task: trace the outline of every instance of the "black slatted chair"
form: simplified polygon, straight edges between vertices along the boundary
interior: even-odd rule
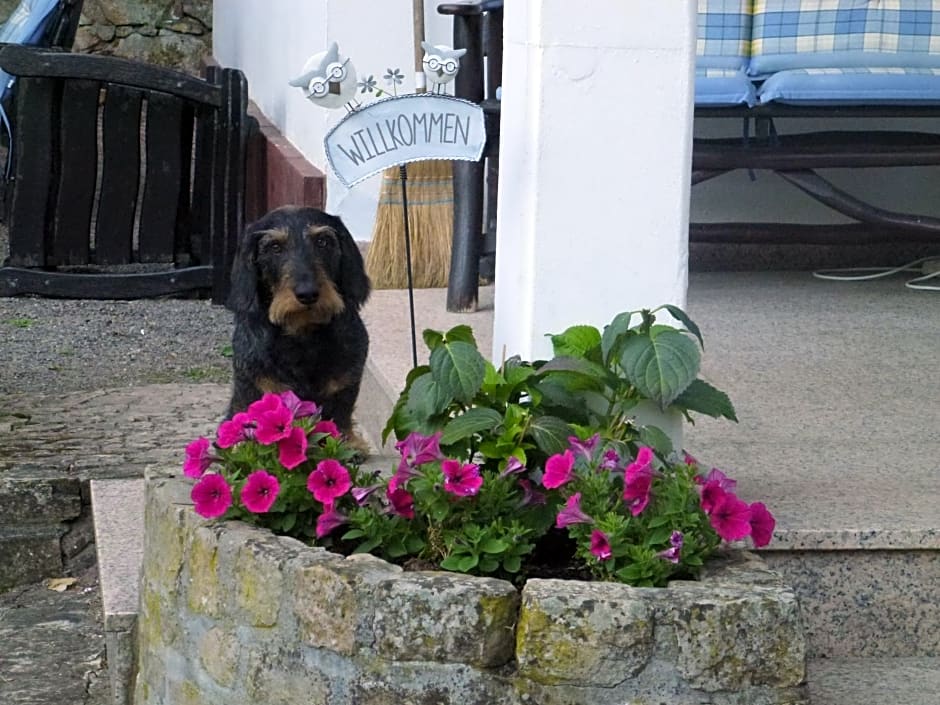
[[[76,54],[12,45],[0,46],[0,68],[18,77],[13,175],[6,192],[10,247],[7,263],[0,270],[0,295],[37,294],[56,297],[115,299],[150,297],[199,289],[210,291],[214,302],[224,303],[235,245],[243,226],[247,108],[247,84],[240,70],[209,67],[205,81],[170,69],[113,57]]]

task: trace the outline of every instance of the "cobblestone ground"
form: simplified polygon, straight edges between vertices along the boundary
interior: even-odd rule
[[[55,394],[12,394],[0,399],[0,479],[72,476],[83,478],[126,477],[140,476],[148,464],[179,464],[186,442],[213,429],[224,411],[228,395],[228,384],[176,384],[136,386]],[[55,592],[44,584],[24,586],[0,594],[0,704],[5,705],[106,705],[110,697],[96,569],[92,566],[75,575],[79,581],[63,592]]]

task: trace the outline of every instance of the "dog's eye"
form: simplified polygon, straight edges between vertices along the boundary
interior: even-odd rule
[[[315,245],[317,248],[324,249],[330,247],[333,241],[328,237],[324,235],[321,235],[315,238]]]
[[[267,253],[272,254],[280,254],[284,248],[280,242],[269,242],[264,244],[262,249]]]

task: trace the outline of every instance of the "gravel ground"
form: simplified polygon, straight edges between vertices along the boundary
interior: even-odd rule
[[[201,300],[82,301],[16,297],[0,299],[0,396],[37,392],[50,393],[120,387],[144,383],[199,382],[227,382],[231,379],[230,340],[232,327],[231,314],[223,307]]]

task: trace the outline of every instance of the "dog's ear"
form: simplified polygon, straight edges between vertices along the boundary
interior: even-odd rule
[[[340,219],[335,216],[333,226],[339,240],[341,256],[338,287],[347,304],[351,304],[358,310],[364,304],[370,293],[371,285],[367,275],[361,253],[354,239]]]
[[[256,313],[261,309],[258,287],[258,273],[256,265],[256,250],[259,239],[258,234],[253,225],[249,225],[240,241],[234,258],[231,276],[231,287],[226,306],[235,313],[245,314]]]

